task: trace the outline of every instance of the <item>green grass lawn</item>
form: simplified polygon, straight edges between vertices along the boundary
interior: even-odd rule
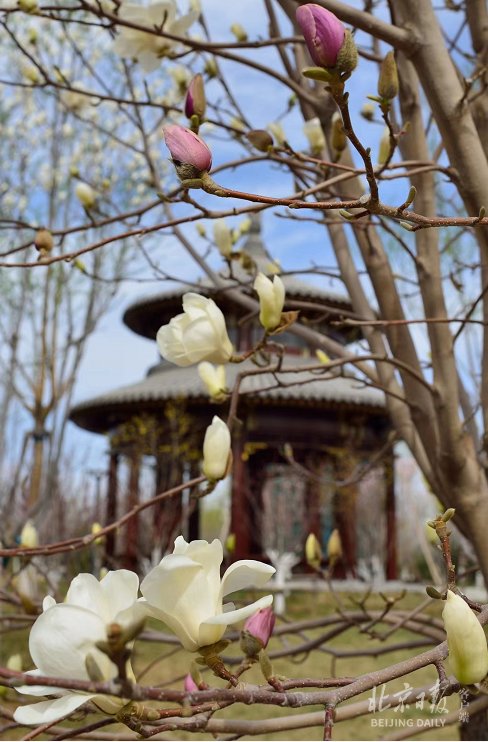
[[[399,650],[378,656],[333,658],[329,652],[317,650],[288,659],[278,659],[273,663],[276,674],[295,678],[306,677],[355,676],[391,665],[429,647],[419,649]],[[193,655],[172,645],[138,641],[133,662],[137,676],[159,656],[164,659],[154,664],[144,675],[141,682],[146,685],[181,687],[184,675],[188,672]],[[442,716],[431,711],[429,702],[425,701],[421,710],[412,705],[402,711],[388,710],[338,723],[334,727],[333,740],[378,740],[402,729],[398,726],[393,729],[383,726],[389,718],[396,724],[406,724],[409,718],[415,726],[418,719],[424,719],[426,723]],[[336,608],[330,593],[293,593],[289,600],[287,620],[305,620],[334,614]],[[320,708],[290,709],[259,705],[247,706],[240,704],[217,712],[214,718],[257,719],[273,718],[321,710]],[[357,628],[349,628],[346,632],[329,642],[325,648],[348,650],[368,650],[385,646],[383,642],[360,633]],[[434,686],[437,676],[434,667],[429,667],[388,684],[384,693],[395,693],[403,691],[407,682],[411,687]],[[264,735],[259,735],[259,739],[282,740],[320,740],[324,737],[321,725],[300,730],[292,730]],[[28,667],[28,652],[24,632],[12,632],[3,636],[1,644],[1,658],[3,662],[13,652],[21,650]],[[425,731],[419,739],[459,740],[457,725]],[[283,649],[285,640],[290,645],[303,642],[303,637],[288,635],[271,639],[269,651]],[[165,733],[161,738],[178,740],[195,739],[210,740],[214,738],[211,734]],[[418,595],[407,595],[397,607],[404,610],[413,609],[423,598]],[[243,682],[262,684],[263,680],[258,667],[254,666],[242,678]],[[389,644],[412,640],[415,635],[400,628],[388,641]],[[424,611],[439,619],[442,606],[435,601]],[[370,596],[367,608],[374,609],[382,608],[384,604],[379,596]],[[452,711],[459,707],[459,699],[456,695],[447,699],[447,708]],[[223,687],[225,683],[207,673],[205,679],[211,685]],[[225,651],[226,656],[239,656],[238,644],[233,644]],[[10,691],[7,699],[1,699],[11,708],[15,708],[15,692]],[[105,728],[103,732],[128,732],[125,728],[119,725]],[[323,633],[324,629],[315,629],[306,632],[309,639]],[[7,732],[1,739],[21,738],[22,734]],[[344,607],[348,609],[355,608],[343,595]],[[352,703],[372,695],[370,691],[361,697],[353,699]],[[86,723],[96,718],[94,714],[90,714]],[[152,628],[162,629],[160,625],[153,624]],[[250,735],[241,739],[256,739]]]

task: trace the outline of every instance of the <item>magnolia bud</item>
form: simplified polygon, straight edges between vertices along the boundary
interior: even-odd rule
[[[274,628],[276,617],[271,607],[261,609],[245,621],[243,632],[241,632],[240,647],[247,656],[255,657],[260,650],[266,647]]]
[[[196,229],[198,233],[201,237],[205,237],[206,235],[206,230],[204,225],[200,223],[197,223],[196,228]]]
[[[285,297],[285,290],[283,282],[279,276],[275,275],[272,281],[262,273],[259,273],[254,282],[254,288],[258,294],[260,302],[260,313],[259,317],[261,325],[268,331],[273,331],[281,324],[281,316],[283,309]]]
[[[97,522],[94,522],[91,527],[91,534],[94,535],[98,534],[103,528],[101,524]],[[104,542],[104,536],[100,536],[94,540],[94,543],[98,545]]]
[[[97,194],[87,183],[81,182],[76,185],[75,190],[75,194],[78,199],[83,206],[87,209],[91,208],[96,204]]]
[[[328,355],[323,351],[320,349],[315,350],[315,354],[320,363],[325,364],[323,365],[330,363],[330,359]]]
[[[30,64],[25,64],[21,66],[21,72],[24,77],[30,82],[35,83],[39,82],[40,76],[38,71],[36,67]]]
[[[230,30],[233,34],[238,42],[243,42],[247,41],[248,37],[247,33],[243,27],[238,23],[234,23],[230,26]]]
[[[193,679],[191,674],[187,674],[185,677],[184,682],[184,690],[189,693],[194,692],[199,690],[198,686]]]
[[[344,131],[342,118],[339,114],[335,113],[332,118],[332,122],[331,139],[332,148],[338,153],[342,152],[346,148],[347,142],[347,137]]]
[[[320,544],[315,534],[314,533],[310,533],[307,538],[305,545],[305,557],[308,565],[315,569],[319,569],[321,564],[322,556],[322,552]]]
[[[20,543],[19,545],[23,548],[35,548],[39,545],[38,533],[36,528],[31,520],[27,520],[22,529],[20,536]]]
[[[226,551],[230,554],[234,553],[236,546],[236,537],[235,533],[229,533],[225,541],[225,547]]]
[[[227,426],[218,416],[214,416],[212,423],[206,430],[203,447],[203,474],[211,481],[216,481],[224,478],[227,474],[230,468],[231,460],[231,439],[229,430]]]
[[[397,68],[393,50],[386,54],[386,55],[381,64],[378,82],[378,93],[380,97],[387,100],[391,100],[397,96],[399,87]]]
[[[334,529],[331,534],[328,540],[327,547],[327,554],[330,566],[332,566],[341,558],[343,553],[342,549],[342,545],[340,535],[338,529]]]
[[[316,154],[320,154],[326,145],[325,139],[320,121],[318,117],[314,117],[306,121],[303,127],[303,131],[309,143],[312,153]]]
[[[316,4],[311,3],[300,6],[296,11],[296,19],[301,29],[311,57],[317,66],[329,68],[334,67],[345,38],[345,28],[333,13]]]
[[[210,170],[212,163],[212,158],[211,151],[203,140],[191,130],[175,124],[163,127],[163,131],[165,142],[170,152],[178,175],[182,180],[190,178],[196,178],[203,172]]]
[[[282,126],[279,122],[272,122],[267,125],[267,128],[271,133],[279,146],[283,146],[286,141],[286,135],[284,130]]]
[[[442,615],[447,636],[450,666],[457,680],[464,685],[468,685],[482,681],[488,673],[488,649],[484,630],[473,612],[460,596],[448,589],[446,604],[443,610]]]
[[[246,137],[250,142],[258,151],[262,152],[266,152],[273,147],[273,139],[269,133],[266,130],[259,129],[255,130],[252,130],[247,133]]]
[[[16,671],[21,673],[23,669],[22,658],[20,654],[14,654],[9,657],[6,664],[7,669]],[[9,689],[7,686],[0,686],[0,697],[3,698],[7,696]]]
[[[35,236],[34,243],[35,247],[39,252],[43,256],[49,253],[52,249],[54,244],[52,235],[50,231],[44,228],[42,228],[37,231]]]
[[[248,217],[247,217],[240,222],[238,230],[240,235],[244,235],[244,234],[248,233],[252,225],[252,220]]]
[[[194,114],[201,120],[205,114],[206,102],[205,92],[203,79],[201,74],[196,74],[191,81],[188,87],[185,102],[185,114],[190,120]]]
[[[205,385],[211,398],[216,401],[223,401],[226,396],[226,371],[224,365],[213,366],[210,362],[204,361],[198,364],[198,372],[201,379]]]
[[[218,73],[218,67],[215,59],[212,57],[206,60],[204,69],[206,74],[210,79],[216,77]]]
[[[227,225],[225,219],[221,218],[214,221],[213,228],[213,234],[215,243],[223,257],[228,259],[230,257],[232,250],[232,236],[230,228]]]
[[[246,127],[245,126],[244,122],[238,117],[233,117],[230,122],[230,125],[233,130],[234,128],[234,134],[239,134],[244,132]]]
[[[22,10],[28,13],[35,13],[38,9],[38,5],[37,0],[17,0],[17,6]]]
[[[380,143],[378,157],[378,164],[383,165],[387,162],[390,156],[391,152],[390,133],[388,127],[385,127],[381,138]]]
[[[375,107],[374,103],[370,102],[366,102],[362,107],[360,112],[363,117],[364,118],[369,121],[373,120],[375,112]]]

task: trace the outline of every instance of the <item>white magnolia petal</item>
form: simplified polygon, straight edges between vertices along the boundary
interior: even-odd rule
[[[187,366],[192,364],[186,354],[186,350],[181,338],[181,328],[174,320],[178,318],[173,318],[168,325],[162,326],[158,331],[156,338],[159,351],[162,357],[171,362],[179,366]]]
[[[16,686],[15,690],[20,693],[33,696],[41,696],[52,695],[55,691],[56,695],[60,694],[64,695],[70,691],[58,689],[51,686],[47,686],[37,685],[33,686],[29,685],[24,685],[20,686]],[[39,669],[35,669],[26,672],[25,674],[35,677],[36,676],[43,675]]]
[[[115,669],[106,656],[94,647],[96,641],[106,640],[105,622],[94,613],[78,606],[62,603],[54,606],[38,617],[31,630],[29,640],[29,648],[32,659],[42,674],[51,676],[87,680],[88,676],[85,665],[86,655],[91,652],[104,673],[111,667]]]
[[[192,319],[206,313],[209,302],[213,301],[206,297],[194,292],[189,292],[183,295],[182,302],[184,313],[188,315]]]
[[[247,618],[263,608],[269,607],[273,601],[273,596],[269,595],[261,598],[251,604],[241,608],[229,611],[224,612],[215,616],[209,618],[201,624],[200,629],[199,638],[201,646],[207,645],[219,640],[224,633],[226,626],[237,623]],[[218,635],[217,627],[221,627],[220,636],[213,638]]]
[[[204,547],[197,543],[196,548],[188,544],[186,554],[169,554],[146,576],[141,585],[141,591],[149,604],[160,610],[160,617],[175,631],[186,647],[189,636],[193,642],[197,642],[200,623],[216,612],[221,610],[219,602],[219,590],[220,586],[219,567],[222,556],[222,548],[219,542],[210,544],[203,542],[208,552],[208,556],[203,556]],[[190,558],[187,554],[190,548],[201,561]],[[183,642],[182,632],[187,636]],[[184,548],[184,544],[180,543],[180,548]]]
[[[192,582],[196,573],[201,572],[201,566],[183,555],[171,554],[164,557],[159,564],[151,570],[141,583],[141,593],[152,606],[165,611],[169,608],[174,612],[174,604],[181,594]]]
[[[19,707],[14,711],[14,718],[17,723],[24,725],[39,725],[56,721],[69,714],[94,697],[94,694],[88,694],[70,693],[59,698]]]
[[[137,53],[137,58],[141,65],[144,71],[149,74],[157,69],[161,66],[162,60],[157,54],[155,50],[146,49]]]
[[[53,597],[49,595],[43,599],[42,607],[44,612],[55,605],[56,605],[56,601],[54,597]]]
[[[106,594],[103,590],[100,583],[94,575],[87,573],[81,573],[74,578],[71,583],[67,593],[65,603],[69,605],[76,606],[87,609],[101,617],[105,623],[111,622],[111,612],[109,604]]]
[[[185,330],[183,342],[188,357],[193,357],[195,363],[195,359],[204,357],[205,354],[214,352],[217,340],[211,324],[210,324],[205,316],[192,319]]]
[[[240,560],[229,567],[224,574],[222,580],[221,595],[223,597],[236,591],[252,587],[260,587],[264,586],[275,572],[275,568],[255,560]]]
[[[225,632],[227,624],[211,624],[207,622],[204,622],[199,626],[198,643],[199,648],[217,643],[223,636]]]
[[[199,602],[202,614],[211,615],[220,609],[220,568],[223,558],[223,548],[221,543],[217,538],[210,543],[204,540],[196,540],[189,543],[186,553],[186,556],[202,566],[204,573],[202,576],[205,580],[204,593],[200,598]]]
[[[192,641],[196,641],[198,636],[198,628],[201,621],[213,612],[205,606],[205,579],[201,565],[196,563],[184,556],[176,555],[169,555],[145,577],[141,585],[141,591],[148,603],[159,611],[161,620],[165,621],[179,637],[184,646],[190,636]],[[202,596],[204,610],[202,614]]]
[[[100,585],[105,595],[111,614],[110,621],[119,621],[123,620],[117,615],[127,611],[133,607],[137,600],[139,585],[139,579],[136,573],[129,570],[122,569],[115,571],[109,571],[101,581]],[[123,617],[130,621],[130,614]]]
[[[165,623],[170,630],[177,636],[184,648],[190,651],[196,651],[198,648],[197,636],[190,634],[186,626],[180,622],[178,616],[175,616],[153,606],[148,603],[146,607],[146,614]],[[145,599],[140,602],[144,605]]]
[[[194,11],[190,11],[188,14],[183,16],[177,20],[172,23],[171,32],[172,34],[181,36],[185,34],[186,32],[197,19],[199,14]]]

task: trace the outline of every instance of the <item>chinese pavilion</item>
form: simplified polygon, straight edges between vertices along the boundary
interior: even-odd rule
[[[351,375],[305,370],[318,361],[302,339],[288,331],[275,338],[285,348],[279,369],[247,376],[242,383],[233,436],[230,530],[236,538],[232,558],[262,558],[269,549],[301,552],[307,534],[313,531],[325,547],[333,527],[340,531],[344,555],[336,575],[357,574],[357,567],[377,553],[387,579],[396,578],[393,455],[389,441],[390,427],[382,392],[364,385]],[[75,406],[70,417],[78,426],[109,437],[110,449],[105,521],[111,522],[141,501],[141,465],[150,461],[153,473],[152,496],[199,475],[203,436],[215,413],[225,420],[228,405],[211,402],[194,366],[181,368],[163,360],[148,370],[146,378]],[[195,493],[188,492],[151,506],[151,533],[138,517],[129,520],[124,534],[107,536],[106,561],[136,569],[140,559],[164,554],[178,533],[199,538],[199,501]],[[218,290],[204,280],[196,287],[182,287],[135,302],[125,312],[123,321],[132,330],[154,342],[158,328],[181,312],[182,295],[189,289],[212,297],[225,314],[229,336],[237,351],[246,351],[262,333],[257,316],[233,303],[222,289]],[[300,308],[300,319],[345,345],[359,338],[355,329],[329,322],[330,317],[348,316],[352,308],[348,297],[284,275],[286,291],[285,310]],[[242,249],[253,269],[269,273],[270,258],[261,239],[259,216],[255,216]],[[257,366],[248,361],[227,366],[227,384],[231,389],[238,374]],[[240,267],[234,270],[229,285],[240,283],[252,286],[252,275]],[[121,492],[119,471],[122,460],[128,467],[128,492]]]

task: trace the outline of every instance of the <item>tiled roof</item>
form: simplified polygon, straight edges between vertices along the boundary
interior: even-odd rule
[[[241,385],[241,392],[266,401],[272,400],[301,403],[344,404],[374,407],[380,410],[385,407],[384,396],[381,391],[365,386],[358,379],[348,376],[344,377],[326,378],[324,374],[308,371],[299,371],[295,373],[285,373],[286,369],[302,368],[317,363],[313,357],[296,356],[287,358],[283,365],[283,370],[274,374],[268,371],[264,373],[246,377]],[[116,389],[76,405],[71,412],[74,417],[81,412],[112,405],[161,401],[183,397],[190,399],[206,401],[208,396],[195,366],[181,368],[165,362],[151,369],[147,377],[139,382]],[[227,386],[232,387],[238,374],[245,370],[257,370],[255,365],[248,361],[242,364],[228,364],[227,369]]]

